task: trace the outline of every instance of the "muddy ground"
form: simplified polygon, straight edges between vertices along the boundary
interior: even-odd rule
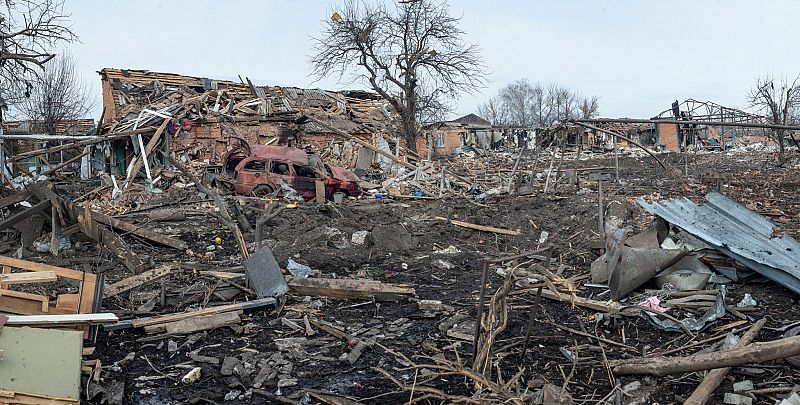
[[[416,302],[373,302],[294,296],[278,309],[248,311],[242,324],[188,336],[147,336],[140,330],[100,331],[93,356],[103,363],[100,384],[88,383],[88,403],[172,404],[177,403],[320,403],[322,398],[308,393],[335,395],[340,404],[347,398],[365,403],[402,403],[413,396],[377,371],[381,368],[405,384],[433,387],[450,395],[470,397],[475,387],[460,375],[441,375],[435,370],[413,368],[403,356],[418,364],[431,364],[434,357],[470,365],[482,260],[533,250],[552,243],[554,251],[549,268],[568,277],[588,274],[590,264],[601,253],[591,247],[599,239],[597,182],[584,177],[578,186],[562,179],[555,193],[524,196],[499,196],[480,201],[469,195],[451,195],[436,200],[353,198],[340,205],[299,204],[268,223],[265,239],[282,267],[290,258],[322,273],[318,277],[365,278],[414,286],[418,299],[443,301],[439,311],[420,310]],[[666,377],[624,377],[612,381],[603,361],[658,353],[688,345],[690,338],[680,333],[661,331],[643,317],[597,321],[596,312],[545,299],[535,306],[535,290],[516,290],[510,295],[508,326],[495,342],[493,378],[505,381],[517,373],[515,389],[533,391],[547,382],[565,390],[579,403],[607,400],[616,386],[641,387],[620,399],[621,403],[678,403],[685,399],[703,378],[702,372]],[[604,182],[605,198],[623,198],[633,210],[626,223],[638,232],[653,219],[634,203],[636,197],[661,199],[687,197],[699,202],[713,188],[765,215],[796,237],[800,234],[799,173],[797,166],[776,167],[772,156],[764,154],[715,154],[691,156],[688,177],[682,173],[684,166],[678,155],[660,155],[669,169],[665,172],[648,157],[620,157],[620,183]],[[209,306],[228,303],[209,291],[218,291],[222,297],[243,301],[245,294],[198,273],[202,270],[243,271],[233,236],[219,221],[204,214],[213,203],[184,203],[190,218],[183,222],[139,223],[190,243],[191,252],[179,252],[124,237],[151,266],[170,262],[181,268],[160,282],[156,282],[104,302],[103,309],[127,318],[186,310],[206,301]],[[729,285],[727,303],[733,305],[748,291],[759,304],[746,314],[748,323],[766,316],[766,326],[755,340],[771,340],[781,336],[774,329],[799,318],[800,297],[769,281],[762,284]],[[779,361],[757,366],[734,368],[710,402],[719,403],[734,381],[751,379],[759,389],[800,383],[799,371]],[[107,284],[131,275],[110,256],[86,243],[56,259],[28,252],[28,259],[105,272]],[[317,328],[313,337],[286,325],[281,317],[301,323],[303,316],[328,323],[352,336],[347,342]],[[520,231],[519,237],[463,229],[434,218],[441,217]],[[613,158],[609,157],[563,162],[563,168],[614,167]],[[730,313],[693,338],[696,342],[725,332],[713,329],[740,320]],[[360,340],[375,342],[353,364],[343,359]],[[534,321],[528,352],[522,357],[522,342],[531,311]],[[203,369],[200,379],[190,385],[179,379],[196,365]],[[504,279],[492,267],[487,295],[491,295]],[[602,289],[581,287],[577,295],[603,300]],[[564,326],[616,342],[612,345],[555,327]],[[352,235],[360,230],[370,232],[363,244],[352,243]],[[757,395],[755,403],[772,403],[780,394]],[[591,172],[612,181],[613,168]],[[182,200],[203,200],[199,195],[184,189]],[[689,354],[708,345],[702,345],[675,354]],[[256,213],[241,208],[254,224]],[[431,398],[421,403],[442,403],[441,399]],[[578,355],[568,360],[563,351]],[[154,298],[163,289],[164,300]]]

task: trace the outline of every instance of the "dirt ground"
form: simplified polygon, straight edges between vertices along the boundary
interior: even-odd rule
[[[373,198],[350,199],[341,204],[300,204],[267,223],[265,239],[282,268],[291,259],[321,272],[316,277],[371,279],[415,287],[417,299],[395,302],[344,300],[292,295],[278,308],[246,311],[241,324],[186,336],[147,335],[140,329],[100,331],[92,358],[100,359],[103,365],[99,384],[85,378],[87,403],[177,404],[182,403],[354,403],[400,403],[422,397],[421,403],[452,402],[475,395],[475,384],[463,375],[421,365],[458,364],[469,370],[483,260],[554,246],[549,269],[567,278],[585,275],[601,251],[592,248],[598,239],[598,182],[583,175],[578,185],[562,179],[554,193],[519,196],[499,195],[480,201],[470,195],[448,195],[436,200]],[[599,319],[594,311],[543,298],[536,306],[536,289],[516,287],[508,296],[508,323],[493,344],[492,380],[508,383],[515,392],[532,392],[549,383],[571,396],[578,403],[681,403],[704,378],[703,371],[664,377],[613,377],[603,361],[659,354],[727,333],[725,326],[743,320],[729,313],[692,338],[679,332],[663,332],[642,316]],[[716,189],[769,218],[794,237],[800,236],[800,206],[797,202],[800,173],[797,166],[775,167],[772,156],[752,153],[731,155],[715,153],[690,156],[687,177],[681,155],[660,155],[669,169],[665,172],[649,157],[620,157],[620,183],[614,184],[613,157],[563,161],[562,169],[604,167],[584,172],[605,178],[604,196],[628,201],[632,214],[625,224],[640,232],[654,219],[634,203],[636,198],[661,199],[687,197],[700,203],[706,192]],[[129,235],[124,238],[149,267],[172,263],[178,268],[162,280],[103,302],[103,309],[127,318],[194,309],[204,302],[209,306],[246,299],[241,290],[199,273],[204,270],[243,271],[234,237],[220,221],[203,214],[214,205],[188,189],[179,194],[170,193],[171,204],[182,200],[189,218],[182,222],[137,222],[143,226],[188,242],[189,253],[148,244]],[[726,303],[733,306],[748,292],[759,304],[745,313],[744,328],[762,317],[768,319],[756,342],[780,338],[779,326],[799,320],[800,297],[773,282],[729,285]],[[720,403],[735,381],[752,380],[756,389],[791,386],[800,383],[799,371],[780,361],[733,368],[709,402]],[[107,284],[131,275],[106,252],[81,243],[58,259],[27,251],[25,259],[104,272]],[[346,332],[348,339],[340,339],[317,327],[312,337],[290,326],[282,317],[302,326],[304,316]],[[460,228],[435,216],[519,231],[518,237]],[[487,298],[501,286],[506,263],[490,267]],[[585,287],[578,283],[578,296],[605,301],[602,289]],[[197,365],[202,369],[198,382],[183,384],[180,378]],[[352,364],[344,358],[362,341],[370,344]],[[436,310],[422,310],[417,300],[440,300],[443,306]],[[755,403],[771,404],[781,393],[755,395]],[[686,355],[707,347],[710,343],[678,350],[670,355]],[[522,354],[529,318],[533,326],[526,353]],[[353,243],[353,233],[368,231],[364,244]],[[256,214],[243,207],[251,202],[239,200],[243,211],[254,224]],[[381,373],[381,369],[406,386],[419,388],[411,392]],[[427,388],[453,396],[445,401]]]

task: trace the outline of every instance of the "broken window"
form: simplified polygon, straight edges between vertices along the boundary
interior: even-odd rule
[[[246,163],[243,169],[245,170],[254,171],[264,171],[266,167],[266,163],[265,161],[257,160],[253,160]]]
[[[302,177],[312,178],[316,178],[317,176],[314,170],[309,167],[294,165],[294,169],[297,176]]]
[[[271,172],[281,175],[289,175],[290,173],[288,164],[283,162],[272,162]]]
[[[444,132],[439,132],[438,134],[437,132],[436,147],[441,148],[445,147],[445,143]]]

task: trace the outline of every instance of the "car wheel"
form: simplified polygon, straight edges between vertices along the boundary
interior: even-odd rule
[[[257,187],[251,192],[252,197],[256,197],[263,198],[271,196],[274,192],[274,191],[271,186],[262,185]]]

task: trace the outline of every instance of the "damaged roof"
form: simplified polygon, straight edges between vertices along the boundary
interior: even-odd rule
[[[686,198],[649,203],[641,198],[637,199],[638,204],[652,214],[660,217],[700,239],[746,266],[795,292],[800,294],[800,244],[791,236],[774,237],[773,232],[776,225],[765,218],[717,192],[710,192],[706,197],[706,205],[698,205]]]
[[[293,115],[312,115],[341,130],[353,133],[390,132],[392,121],[395,115],[390,105],[377,94],[361,90],[334,91],[274,86],[255,86],[248,80],[244,83],[167,73],[122,69],[105,68],[100,71],[103,83],[104,107],[108,110],[104,119],[105,124],[133,119],[144,109],[156,111],[178,104],[191,104],[192,109],[190,119],[203,119],[209,116],[220,116],[232,121],[243,118],[272,117],[285,114],[288,121],[294,119]],[[312,122],[306,125],[306,132],[330,132]],[[176,111],[163,111],[171,115]]]

